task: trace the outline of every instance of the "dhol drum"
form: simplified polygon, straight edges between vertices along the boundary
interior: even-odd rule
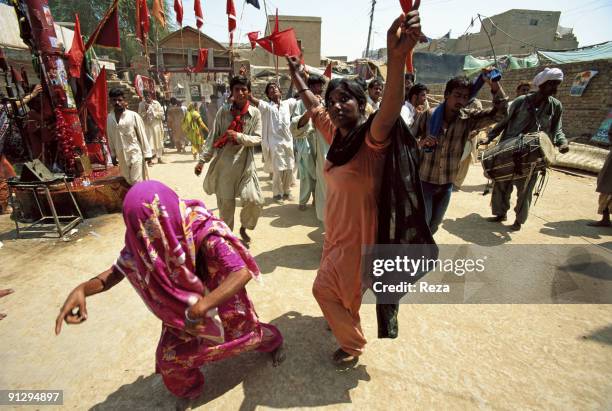
[[[517,136],[503,141],[483,153],[482,163],[484,171],[486,177],[495,181],[509,181],[524,178],[538,171],[550,166],[554,160],[554,147],[549,137],[543,132],[536,132],[534,133],[521,134]]]

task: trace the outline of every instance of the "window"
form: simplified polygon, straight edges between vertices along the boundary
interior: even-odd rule
[[[497,27],[496,26],[492,26],[491,31],[491,36],[495,36],[497,31]]]
[[[529,24],[531,25],[529,26],[537,26],[539,21],[537,20],[539,19],[531,19]]]

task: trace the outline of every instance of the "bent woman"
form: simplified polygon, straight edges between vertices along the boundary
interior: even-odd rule
[[[86,297],[108,290],[126,277],[147,306],[162,322],[162,331],[156,354],[156,372],[160,373],[168,390],[177,397],[191,399],[198,397],[203,391],[204,377],[199,369],[203,364],[233,356],[251,350],[272,353],[274,366],[282,360],[281,348],[283,339],[278,329],[272,325],[260,323],[244,287],[252,277],[256,279],[261,275],[254,259],[224,223],[213,216],[203,203],[195,200],[181,200],[170,188],[156,181],[146,181],[133,186],[124,200],[123,213],[126,226],[125,245],[114,267],[75,288],[68,297],[57,318],[55,332],[59,335],[63,321],[69,324],[77,324],[87,320]]]
[[[308,88],[299,70],[298,59],[289,59],[290,73],[315,126],[331,145],[327,158],[324,177],[327,183],[327,201],[325,206],[326,230],[321,263],[313,287],[313,293],[340,347],[333,355],[334,362],[339,363],[356,360],[364,351],[366,342],[360,323],[359,311],[362,295],[361,269],[360,265],[362,245],[376,244],[378,207],[377,200],[381,186],[385,154],[390,142],[390,132],[398,120],[404,99],[404,64],[407,55],[414,47],[420,34],[420,20],[418,11],[412,11],[406,15],[402,14],[391,26],[387,34],[388,50],[388,82],[379,111],[368,119],[365,115],[367,100],[364,90],[355,82],[347,80],[332,81],[327,89],[325,97],[326,109],[321,106],[318,99]]]

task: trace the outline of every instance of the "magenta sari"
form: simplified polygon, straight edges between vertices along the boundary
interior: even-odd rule
[[[260,275],[259,268],[250,254],[224,223],[212,215],[199,200],[182,200],[169,188],[162,183],[150,180],[134,185],[124,199],[123,213],[126,226],[125,245],[114,267],[128,279],[147,306],[162,322],[162,331],[156,355],[156,371],[161,374],[168,390],[178,397],[195,398],[201,394],[205,380],[199,369],[205,363],[226,358],[250,350],[271,352],[282,344],[282,336],[276,327],[259,322],[252,303],[244,289],[214,310],[209,311],[197,330],[197,336],[184,332],[184,312],[187,307],[196,303],[199,298],[218,287],[230,273],[246,268],[257,281]]]

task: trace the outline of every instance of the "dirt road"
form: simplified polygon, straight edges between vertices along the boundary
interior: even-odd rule
[[[273,368],[265,355],[254,353],[204,367],[207,384],[204,395],[197,402],[201,409],[240,410],[287,408],[375,409],[610,409],[612,405],[612,305],[403,305],[400,310],[400,336],[395,340],[376,340],[376,315],[373,305],[362,306],[361,319],[369,344],[357,368],[338,372],[328,360],[336,345],[310,292],[319,262],[323,233],[310,206],[306,212],[297,211],[297,204],[271,205],[271,181],[260,173],[267,204],[253,238],[252,252],[264,272],[264,285],[250,284],[247,288],[262,320],[276,324],[285,335],[289,357],[280,368]],[[171,409],[173,401],[154,371],[154,354],[161,327],[126,281],[107,293],[88,299],[89,319],[83,325],[66,327],[58,338],[52,333],[54,321],[62,301],[76,284],[111,266],[123,244],[124,227],[120,214],[88,219],[71,241],[26,239],[14,241],[14,226],[7,216],[0,217],[0,288],[15,288],[15,293],[0,299],[0,311],[9,315],[0,322],[0,389],[64,389],[65,408],[128,409],[134,410]],[[585,227],[585,221],[596,218],[595,179],[573,177],[553,172],[548,187],[522,231],[513,234],[503,226],[485,222],[490,198],[480,195],[484,184],[478,165],[471,168],[464,191],[454,193],[447,216],[436,238],[439,243],[473,243],[490,246],[505,244],[597,244],[612,250],[612,230]],[[200,178],[193,176],[191,155],[169,154],[167,165],[154,165],[151,176],[166,183],[184,197],[202,198],[214,210],[216,199],[203,195]]]

